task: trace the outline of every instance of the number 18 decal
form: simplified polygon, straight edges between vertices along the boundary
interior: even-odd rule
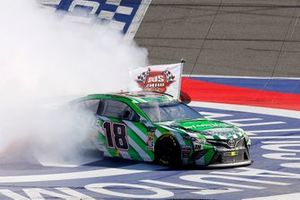
[[[112,148],[116,148],[115,147],[122,150],[128,150],[129,147],[127,139],[127,132],[126,127],[124,124],[118,123],[105,122],[103,123],[103,127],[105,130],[106,138],[108,147]]]

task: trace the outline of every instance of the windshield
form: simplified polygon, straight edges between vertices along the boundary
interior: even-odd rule
[[[191,119],[202,118],[202,115],[201,115],[196,111],[190,107],[182,103],[176,102],[172,102],[174,103],[146,103],[140,104],[140,108],[146,113],[153,122],[160,122],[169,121],[182,120]]]

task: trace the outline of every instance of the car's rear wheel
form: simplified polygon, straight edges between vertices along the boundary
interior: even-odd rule
[[[164,135],[156,142],[155,149],[155,159],[156,163],[166,165],[173,167],[179,167],[182,165],[181,156],[180,147],[178,143],[174,137],[170,135]]]

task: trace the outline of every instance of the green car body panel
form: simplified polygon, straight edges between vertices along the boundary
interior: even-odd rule
[[[243,130],[231,124],[202,117],[198,118],[167,121],[153,121],[149,115],[143,110],[141,105],[148,104],[155,105],[173,103],[182,104],[167,94],[153,93],[147,93],[131,93],[109,94],[93,94],[76,100],[75,103],[79,104],[83,103],[87,105],[92,102],[96,105],[93,111],[96,115],[96,130],[94,135],[95,143],[99,150],[109,157],[118,157],[126,159],[145,161],[150,162],[156,160],[156,144],[164,138],[169,138],[175,140],[180,149],[179,159],[183,165],[196,164],[202,166],[210,167],[237,166],[251,164],[249,150],[251,143],[249,138]],[[131,110],[127,113],[131,114],[131,120],[121,116],[107,116],[102,109],[108,109],[111,115],[117,114],[122,109],[119,105],[126,105]],[[121,102],[115,107],[107,108],[108,104],[104,105],[104,102]]]

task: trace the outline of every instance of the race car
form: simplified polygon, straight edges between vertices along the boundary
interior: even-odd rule
[[[76,100],[76,104],[95,115],[95,129],[94,142],[99,150],[106,156],[111,157],[116,157],[133,160],[147,161],[176,167],[186,165],[198,165],[208,167],[225,167],[247,165],[251,164],[249,150],[251,143],[249,137],[242,129],[230,124],[216,120],[205,118],[191,107],[185,104],[169,95],[155,92],[139,92],[135,93],[99,94],[89,95]]]

